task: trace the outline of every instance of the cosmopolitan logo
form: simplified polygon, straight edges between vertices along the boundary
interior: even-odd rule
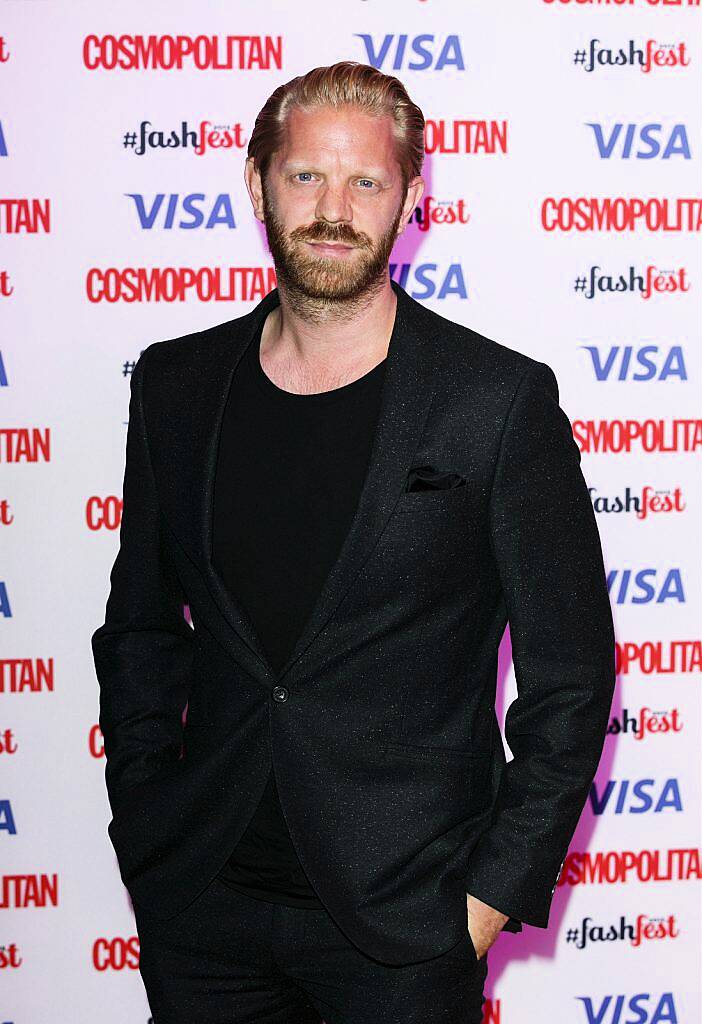
[[[626,273],[617,275],[601,273],[601,267],[593,265],[586,274],[575,277],[574,291],[591,300],[603,294],[610,296],[614,294],[635,294],[644,299],[649,299],[653,295],[684,293],[690,290],[685,268],[663,269],[650,265],[639,272],[631,264]]]
[[[680,931],[673,914],[662,917],[652,917],[641,913],[630,923],[623,914],[616,921],[597,923],[590,917],[584,917],[577,926],[571,926],[566,929],[565,942],[578,950],[608,942],[624,943],[628,946],[639,947],[654,942],[667,941],[678,938]]]
[[[457,297],[466,300],[468,296],[467,287],[464,278],[463,270],[460,264],[451,264],[447,269],[442,269],[435,263],[420,264],[415,266],[408,264],[397,264],[389,263],[389,269],[390,277],[401,285],[414,299],[424,299],[429,298],[444,299],[450,297]],[[413,288],[410,280],[414,281],[419,287]]]
[[[573,197],[547,197],[541,205],[541,225],[545,231],[553,231],[589,233],[602,231],[612,233],[634,233],[637,229],[657,233],[699,232],[702,227],[702,200],[697,196],[669,198],[620,196],[602,198],[584,195]]]
[[[111,971],[138,970],[139,964],[140,944],[139,937],[135,935],[126,939],[122,937],[100,938],[95,941],[92,948],[92,965],[95,970],[101,972]]]
[[[679,486],[671,490],[664,490],[645,485],[639,493],[634,493],[630,487],[626,487],[623,495],[610,496],[598,494],[596,488],[588,487],[595,512],[599,514],[632,514],[641,521],[651,517],[681,512],[687,507],[681,495],[681,490]]]
[[[564,867],[557,884],[574,886],[640,883],[651,883],[663,881],[696,881],[702,878],[702,863],[699,848],[672,848],[660,850],[640,850],[570,851],[565,858]]]
[[[702,639],[688,640],[638,641],[615,642],[615,667],[617,675],[628,675],[633,672],[646,676],[666,676],[702,673]]]
[[[427,33],[415,36],[386,34],[376,42],[371,34],[355,33],[356,38],[360,39],[365,49],[366,63],[378,69],[393,70],[440,71],[447,67],[465,71],[465,64],[458,35],[439,37]]]
[[[665,160],[681,155],[686,161],[691,159],[690,147],[686,128],[684,124],[676,124],[670,129],[664,129],[660,123],[651,123],[642,125],[615,123],[611,128],[605,129],[600,123],[586,122],[593,131],[597,152],[601,159],[611,159],[615,157],[622,159],[635,159],[648,160],[658,158]]]
[[[89,755],[95,759],[100,759],[105,756],[104,745],[104,740],[102,731],[99,725],[95,724],[89,729],[88,740],[88,745]]]
[[[599,382],[612,380],[625,381],[647,381],[656,380],[663,381],[671,378],[685,382],[688,378],[682,346],[677,345],[662,349],[657,345],[610,345],[602,354],[596,345],[583,345],[579,347],[585,350],[590,356],[595,378]]]
[[[440,153],[446,155],[484,154],[507,153],[507,121],[465,120],[433,120],[427,119],[425,123],[424,138],[426,154]]]
[[[636,571],[629,569],[611,569],[607,575],[607,585],[610,595],[618,605],[631,604],[631,605],[672,603],[685,604],[686,600],[681,571],[678,567],[665,570],[652,568],[646,568]]]
[[[574,50],[573,64],[590,73],[602,69],[635,67],[643,73],[650,73],[664,69],[678,69],[689,66],[690,62],[685,42],[660,42],[650,39],[639,45],[631,38],[625,46],[614,49],[603,45],[600,39],[595,38],[590,40],[585,48]]]
[[[122,499],[115,496],[109,496],[105,498],[98,496],[91,496],[86,503],[85,516],[88,529],[94,532],[102,530],[115,531],[119,529],[121,521],[123,503]]]
[[[209,121],[203,121],[191,130],[186,121],[182,121],[178,130],[163,131],[150,128],[151,121],[141,121],[138,131],[128,131],[123,135],[122,144],[125,149],[131,149],[135,155],[144,155],[147,151],[161,149],[190,149],[197,155],[203,155],[207,152],[218,150],[241,149],[248,143],[243,134],[243,127],[240,123],[232,124],[214,124]]]
[[[0,428],[0,463],[25,463],[50,462],[50,448],[51,428],[38,428]]]
[[[53,658],[44,659],[40,658],[0,658],[0,694],[39,693],[54,693],[54,667]]]
[[[664,0],[542,0],[547,5],[552,5],[556,3],[560,5],[572,5],[578,8],[591,7],[595,6],[599,8],[609,6],[620,8],[626,6],[632,7],[636,6],[643,7],[658,7],[662,15],[667,8],[674,7],[700,7],[700,0]]]
[[[685,419],[660,420],[573,420],[573,434],[582,453],[624,453],[695,452],[702,448],[702,419]]]
[[[38,908],[54,907],[58,906],[58,875],[36,874],[7,874],[0,876],[0,909],[26,909],[31,910]]]
[[[470,220],[470,214],[466,211],[465,199],[451,200],[438,200],[432,196],[425,196],[420,203],[414,210],[410,218],[410,223],[416,223],[420,232],[426,232],[433,226],[465,224]]]
[[[684,812],[678,779],[670,777],[662,782],[649,778],[633,780],[608,780],[601,794],[598,794],[596,782],[591,785],[589,799],[592,813],[597,816],[601,816],[608,812],[616,815],[625,814],[662,813],[671,809],[676,812]]]
[[[0,234],[22,234],[49,233],[51,229],[51,199],[0,198]]]
[[[643,706],[635,713],[630,713],[627,708],[622,708],[620,714],[611,717],[607,729],[607,735],[626,736],[631,736],[634,741],[643,741],[659,735],[665,735],[681,732],[683,727],[678,707],[666,709],[653,709],[647,706]]]
[[[147,302],[182,302],[191,297],[204,302],[259,301],[277,285],[274,269],[261,267],[159,267],[155,268],[135,267],[113,268],[91,268],[86,275],[86,297],[90,303]]]
[[[635,994],[610,994],[594,999],[588,996],[575,996],[581,1006],[584,1015],[580,1018],[584,1024],[675,1024],[683,1019],[681,1006],[678,1010],[672,991],[666,991],[656,995],[649,991]]]
[[[184,68],[200,70],[282,70],[282,36],[243,36],[133,35],[87,35],[83,44],[83,63],[88,70],[180,70]]]
[[[204,193],[194,193],[183,195],[158,193],[147,200],[143,194],[135,193],[124,194],[133,201],[139,224],[142,230],[152,230],[156,227],[165,230],[179,229],[190,230],[202,228],[209,230],[221,225],[229,229],[235,229],[237,225],[235,220],[231,196],[227,194],[220,194],[209,200]]]

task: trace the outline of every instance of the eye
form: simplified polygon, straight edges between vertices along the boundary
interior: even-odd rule
[[[371,186],[371,188],[375,187],[375,182],[374,182],[370,179],[360,179],[360,184],[366,183],[366,184]]]
[[[304,175],[308,176],[307,180],[309,180],[312,176],[311,172],[297,172],[299,173],[293,176],[293,177],[297,178]]]

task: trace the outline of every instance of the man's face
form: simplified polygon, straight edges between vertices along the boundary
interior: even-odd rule
[[[417,203],[416,184],[404,196],[390,117],[373,117],[352,107],[336,110],[324,106],[308,113],[293,108],[288,117],[285,146],[273,156],[265,181],[261,182],[263,216],[269,245],[279,279],[311,298],[338,301],[353,299],[384,280],[394,242]]]

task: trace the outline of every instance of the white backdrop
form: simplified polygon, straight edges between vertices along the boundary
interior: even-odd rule
[[[252,215],[243,180],[245,148],[256,114],[275,86],[317,65],[353,58],[399,76],[427,118],[426,190],[434,216],[409,228],[393,253],[394,275],[413,296],[448,317],[548,363],[556,373],[598,512],[621,659],[612,723],[596,780],[555,893],[549,928],[502,934],[490,951],[485,1020],[511,1024],[700,1021],[700,496],[701,405],[700,113],[702,41],[698,3],[440,2],[258,3],[6,1],[0,11],[0,388],[0,617],[0,1020],[5,1024],[146,1024],[149,1012],[138,971],[138,939],[106,830],[109,821],[90,635],[103,620],[109,570],[116,555],[130,371],[142,347],[244,314],[275,282],[264,233]],[[140,148],[141,125],[166,134],[228,126],[230,146]],[[180,267],[204,284],[172,302],[173,272],[153,288],[128,282]],[[508,633],[501,648],[500,719],[515,693]],[[173,36],[204,40],[176,66],[168,66]],[[120,37],[125,67],[112,60]]]

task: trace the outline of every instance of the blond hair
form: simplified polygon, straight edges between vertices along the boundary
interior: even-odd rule
[[[391,117],[397,146],[396,153],[401,172],[403,195],[411,178],[420,176],[424,158],[424,117],[419,107],[412,102],[404,86],[398,78],[387,75],[369,65],[353,61],[342,61],[329,66],[316,68],[283,84],[274,90],[257,116],[247,150],[262,178],[266,176],[273,154],[283,146],[288,111],[294,106],[306,111],[325,105],[337,108],[352,104],[370,115]]]

